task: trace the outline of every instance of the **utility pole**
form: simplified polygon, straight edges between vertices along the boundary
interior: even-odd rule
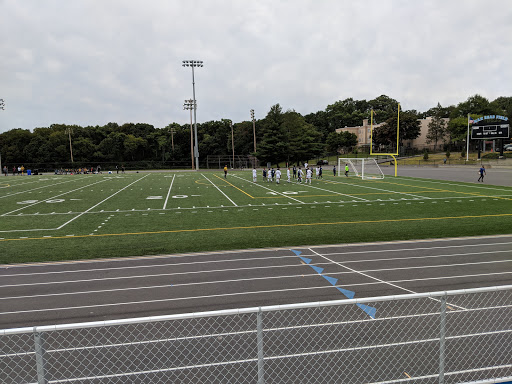
[[[5,110],[5,104],[4,99],[0,99],[0,110]],[[1,155],[1,151],[0,154],[0,172],[4,171],[3,170],[2,165]],[[0,148],[1,150],[1,146]]]
[[[253,132],[254,148],[254,152],[256,152],[256,142],[255,125],[255,120],[254,109],[251,109],[250,111],[251,115],[251,119],[253,124]]]
[[[176,131],[174,127],[172,127],[171,130],[171,136],[172,150],[174,153],[174,145],[173,136]]]
[[[232,142],[232,151],[233,165],[233,169],[235,166],[235,158],[234,145],[234,141],[233,124],[231,120],[230,121],[231,130]]]
[[[72,146],[71,137],[72,129],[73,128],[69,127],[67,128],[66,129],[67,134],[68,132],[69,138],[70,152],[71,156],[71,160],[72,164],[74,163],[72,150]]]

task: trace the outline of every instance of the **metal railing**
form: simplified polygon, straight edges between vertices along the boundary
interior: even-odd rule
[[[284,383],[502,383],[512,379],[512,285],[496,287],[454,291],[308,303],[97,322],[0,330],[0,382],[7,383]]]

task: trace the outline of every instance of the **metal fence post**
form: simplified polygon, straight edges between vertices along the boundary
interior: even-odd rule
[[[446,304],[447,298],[446,294],[441,297],[440,304],[441,302],[440,315],[440,340],[439,349],[440,353],[439,358],[439,384],[444,384],[445,360],[445,347],[446,325]]]
[[[35,351],[36,357],[37,379],[37,384],[46,384],[49,382],[46,378],[45,356],[44,339],[44,335],[38,332],[34,332]]]
[[[264,375],[264,366],[263,333],[263,313],[260,306],[257,315],[257,339],[258,361],[258,384],[265,384]]]

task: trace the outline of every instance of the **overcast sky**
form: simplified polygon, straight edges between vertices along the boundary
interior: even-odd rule
[[[197,120],[201,122],[226,118],[237,122],[250,119],[250,109],[254,109],[257,119],[263,118],[273,104],[280,103],[284,110],[293,109],[303,114],[324,110],[328,104],[350,97],[369,100],[384,94],[400,101],[403,109],[426,110],[440,102],[444,106],[458,103],[477,93],[491,100],[499,96],[512,96],[512,2],[508,0],[432,0],[428,1],[396,0],[292,0],[288,1],[198,0],[0,0],[0,98],[5,99],[6,109],[0,112],[0,131],[16,128],[31,129],[57,123],[88,125],[103,125],[109,122],[145,122],[161,128],[172,122],[188,123],[190,114],[182,109],[184,100],[192,97],[192,69],[182,67],[182,60],[204,60],[204,67],[196,69]]]

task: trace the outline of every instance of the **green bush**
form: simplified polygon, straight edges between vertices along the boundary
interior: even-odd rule
[[[429,151],[425,151],[423,157],[424,160],[428,160],[429,157],[428,152]]]
[[[449,158],[451,154],[449,150],[449,148],[446,152],[446,158],[448,159]]]
[[[484,159],[497,159],[500,157],[500,153],[498,152],[490,152],[492,153],[487,153],[481,157]],[[512,153],[504,153],[504,157],[507,158],[512,158]]]

